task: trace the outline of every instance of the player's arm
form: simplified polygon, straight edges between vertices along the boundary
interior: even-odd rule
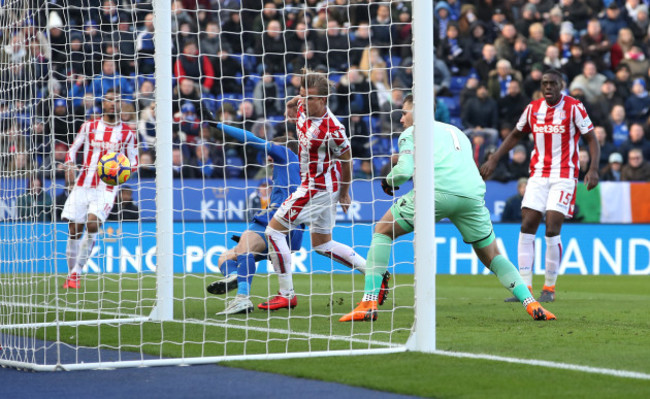
[[[351,184],[352,176],[352,156],[351,151],[348,147],[348,150],[341,154],[338,159],[341,163],[342,168],[341,175],[340,187],[339,196],[339,201],[343,210],[346,214],[348,209],[351,202],[351,198],[349,194],[349,189]]]
[[[137,137],[135,132],[131,131],[127,139],[126,146],[126,155],[130,162],[132,172],[136,172],[138,168],[139,164],[139,157],[137,147]]]
[[[87,138],[88,134],[88,124],[84,123],[77,134],[73,142],[70,146],[66,155],[64,164],[66,176],[67,181],[74,181],[76,173],[76,160],[77,152],[85,142]]]
[[[286,103],[286,108],[285,117],[290,120],[294,120],[297,119],[297,115],[298,103],[301,97],[297,95],[290,100]]]
[[[270,143],[254,135],[252,132],[220,123],[216,123],[216,127],[223,130],[223,132],[232,138],[240,142],[251,146],[258,151],[262,151],[268,148]]]
[[[494,154],[481,166],[479,170],[481,175],[484,180],[488,178],[493,173],[496,168],[498,161],[514,147],[521,139],[525,137],[526,133],[516,128],[514,128],[507,136]]]
[[[596,137],[593,129],[587,133],[583,135],[583,136],[587,143],[589,148],[590,160],[591,160],[589,169],[585,175],[584,182],[587,186],[587,190],[591,190],[597,186],[599,182],[599,177],[598,168],[600,156],[600,147],[598,141]]]
[[[386,183],[390,186],[399,190],[399,186],[411,179],[414,173],[414,159],[413,155],[414,149],[413,135],[409,135],[404,137],[400,137],[398,145],[399,147],[399,158],[397,164],[392,168],[390,173],[386,177]]]

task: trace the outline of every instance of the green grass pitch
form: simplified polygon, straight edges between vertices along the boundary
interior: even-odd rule
[[[650,276],[559,276],[557,301],[547,306],[559,319],[552,322],[534,322],[519,305],[504,303],[503,299],[509,295],[494,276],[437,276],[437,349],[441,350],[550,361],[602,368],[633,371],[650,374]],[[395,286],[376,323],[338,323],[338,317],[351,310],[361,296],[363,281],[361,275],[313,275],[295,275],[299,304],[289,318],[286,309],[268,314],[257,310],[248,316],[218,317],[214,314],[225,306],[224,299],[204,294],[204,286],[212,279],[190,274],[175,281],[175,320],[207,320],[196,323],[173,322],[62,328],[61,336],[64,341],[80,345],[100,345],[105,348],[139,351],[141,341],[143,351],[156,356],[218,356],[230,354],[382,347],[382,342],[405,343],[413,321],[412,276],[398,275],[390,282]],[[599,397],[650,398],[650,381],[486,360],[462,359],[415,353],[385,355],[258,361],[223,362],[227,365],[337,382],[406,394],[435,397],[501,398],[542,397],[594,398]],[[107,275],[100,277],[86,276],[84,293],[66,293],[62,297],[69,308],[77,301],[79,307],[91,308],[98,299],[106,312],[147,313],[153,303],[153,278],[131,279],[126,276]],[[254,283],[254,304],[264,300],[277,284],[275,276],[259,276]],[[47,288],[36,301],[52,301],[53,286],[62,279],[47,279]],[[375,344],[345,341],[332,336],[371,339]],[[53,339],[55,332],[53,328],[39,329],[39,337]],[[74,317],[97,318],[94,314],[78,314]],[[42,318],[51,320],[55,315],[49,310]],[[536,287],[542,287],[542,277],[536,277]],[[73,317],[70,311],[58,317]]]

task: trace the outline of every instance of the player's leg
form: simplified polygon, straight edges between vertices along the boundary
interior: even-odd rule
[[[385,298],[382,290],[387,283],[390,276],[387,271],[393,239],[413,231],[413,213],[414,209],[411,192],[400,199],[384,215],[381,220],[376,223],[367,259],[364,292],[364,297],[358,306],[351,312],[340,318],[340,322],[357,321],[364,321],[377,320],[377,302],[380,297]]]
[[[502,285],[512,293],[523,305],[531,316],[537,320],[555,319],[554,315],[542,308],[534,298],[514,265],[500,253],[497,247],[489,212],[482,201],[469,198],[445,194],[436,194],[436,216],[448,217],[461,233],[464,241],[471,244],[482,263],[494,273]],[[442,213],[437,213],[439,208]]]
[[[347,267],[365,274],[366,270],[366,260],[362,257],[353,249],[349,246],[333,240],[331,232],[334,227],[336,218],[336,205],[338,201],[338,194],[320,193],[311,202],[309,212],[312,212],[314,219],[310,225],[310,229],[313,249],[319,254],[327,257]]]
[[[294,290],[292,276],[292,271],[291,252],[286,237],[290,229],[277,219],[283,217],[282,207],[269,223],[265,231],[268,245],[268,251],[275,271],[278,276],[279,286],[279,293],[268,301],[258,305],[259,308],[265,310],[275,310],[283,308],[294,308],[297,304],[297,300]]]
[[[545,271],[545,282],[540,297],[537,299],[541,302],[553,302],[555,299],[555,287],[557,279],[563,251],[560,234],[565,215],[556,211],[547,211],[546,218],[546,231],[545,238],[546,242]]]
[[[97,215],[90,212],[87,217],[86,228],[86,234],[82,240],[77,261],[73,269],[73,274],[81,275],[84,267],[91,255],[96,242],[101,221]]]
[[[75,187],[70,194],[66,201],[61,215],[62,219],[69,221],[68,228],[68,237],[66,245],[66,255],[68,270],[68,275],[62,288],[67,289],[71,288],[74,289],[79,288],[79,280],[78,275],[73,275],[74,268],[77,263],[84,230],[84,224],[86,221],[87,203],[87,199],[84,193],[84,189],[80,187]]]

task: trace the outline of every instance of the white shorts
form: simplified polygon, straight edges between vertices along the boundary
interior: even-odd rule
[[[531,177],[528,181],[522,203],[521,208],[529,208],[537,211],[543,213],[547,211],[556,211],[562,213],[568,218],[573,218],[575,203],[575,197],[577,186],[577,180],[570,178],[553,178]]]
[[[88,214],[94,214],[102,223],[106,220],[114,204],[116,195],[118,190],[116,189],[111,190],[94,188],[90,188],[75,186],[66,201],[61,215],[62,219],[66,219],[74,223],[86,223]]]
[[[286,199],[274,215],[274,218],[282,224],[285,228],[290,229],[304,223],[310,226],[310,231],[322,234],[330,234],[335,224],[336,212],[339,195],[339,193],[330,193],[326,191],[314,190],[310,190],[301,186]]]

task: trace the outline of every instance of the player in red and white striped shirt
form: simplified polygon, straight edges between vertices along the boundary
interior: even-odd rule
[[[303,223],[310,225],[311,243],[316,252],[349,267],[365,272],[365,260],[348,246],[332,240],[332,230],[335,224],[337,202],[341,204],[342,209],[346,213],[351,202],[349,191],[352,174],[351,151],[344,127],[331,112],[327,105],[329,82],[325,75],[306,71],[301,83],[300,95],[295,97],[287,103],[287,117],[296,121],[299,144],[299,154],[301,170],[301,185],[282,204],[266,228],[270,257],[280,282],[279,294],[268,301],[258,305],[260,309],[276,309],[294,307],[298,304],[293,289],[291,270],[291,252],[286,240],[286,235],[290,230]]]
[[[88,121],[83,124],[66,156],[68,174],[66,178],[75,179],[77,153],[83,145],[83,163],[74,188],[66,201],[61,217],[69,221],[69,233],[66,251],[69,274],[63,288],[80,288],[79,277],[93,249],[100,224],[104,222],[112,209],[118,188],[107,184],[100,180],[96,172],[99,159],[110,152],[120,152],[126,154],[130,161],[133,169],[137,169],[138,161],[136,135],[120,118],[119,97],[115,91],[109,90],[104,96],[102,104],[103,113],[101,118]],[[86,236],[82,241],[84,229],[88,230]]]
[[[480,172],[484,179],[488,178],[494,170],[499,159],[513,148],[524,136],[532,133],[534,144],[530,165],[530,177],[522,202],[522,222],[518,248],[518,259],[520,273],[532,292],[532,281],[535,252],[534,248],[535,234],[546,212],[546,238],[545,282],[539,302],[551,302],[555,300],[555,285],[562,256],[562,248],[560,234],[564,219],[573,217],[579,165],[578,144],[581,137],[587,142],[592,161],[584,180],[588,190],[595,188],[599,181],[597,160],[600,159],[600,147],[594,132],[593,125],[583,105],[579,100],[562,94],[563,80],[561,73],[554,70],[547,70],[542,77],[541,86],[544,97],[531,102],[524,111],[515,128],[506,138],[494,155],[481,167]],[[505,301],[513,301],[510,297]]]

